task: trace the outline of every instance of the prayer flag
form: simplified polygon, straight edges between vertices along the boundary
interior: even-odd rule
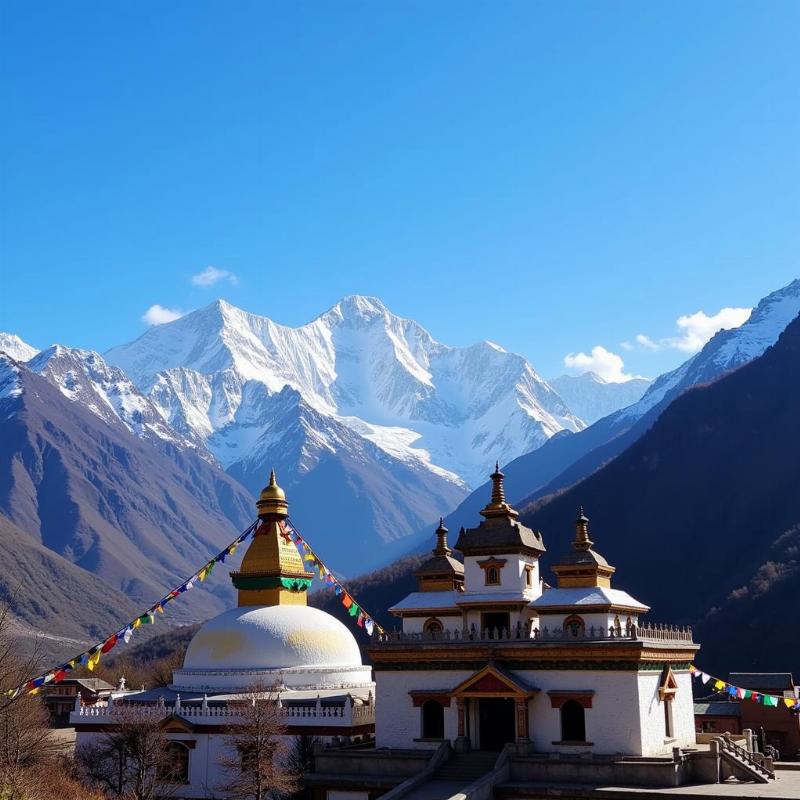
[[[706,673],[701,673],[700,678],[701,676],[701,680],[704,684],[708,682],[711,678],[711,676]]]
[[[369,636],[370,635],[371,636],[373,632],[373,622],[368,616],[365,620],[365,628]]]
[[[348,612],[351,617],[356,617],[360,611],[359,607],[354,601],[350,607],[349,606]]]
[[[726,685],[723,681],[717,679],[714,684],[714,688],[718,690],[724,690]]]
[[[784,698],[784,704],[785,704],[787,708],[791,708],[795,705],[795,700],[792,698]]]
[[[128,644],[132,636],[133,628],[130,624],[125,630],[123,634],[123,640],[125,644]]]
[[[357,624],[358,626],[363,628],[364,626],[364,616],[362,612],[359,612],[357,619]]]
[[[104,654],[109,652],[115,646],[117,642],[117,638],[116,634],[105,641],[101,648],[101,652]]]
[[[345,608],[350,609],[353,604],[352,598],[345,592],[342,599],[342,603]]]
[[[777,707],[778,705],[778,698],[767,694],[764,698],[764,706]]]

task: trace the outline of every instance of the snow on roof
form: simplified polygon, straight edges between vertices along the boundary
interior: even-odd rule
[[[462,592],[453,591],[443,591],[413,592],[389,609],[390,613],[394,613],[398,611],[427,610],[434,610],[439,611],[456,609],[456,598],[463,596]]]
[[[649,607],[636,600],[625,591],[603,587],[579,587],[577,588],[553,588],[546,590],[544,594],[529,604],[532,608],[543,609],[551,607],[613,605],[637,609],[643,612],[649,611]]]
[[[481,593],[471,592],[460,593],[455,601],[457,605],[466,605],[478,603],[487,603],[500,602],[504,603],[515,602],[526,603],[527,599],[524,594],[519,591],[511,591],[505,592],[493,591]]]

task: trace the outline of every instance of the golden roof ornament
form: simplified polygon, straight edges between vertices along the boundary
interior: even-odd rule
[[[588,530],[588,525],[589,521],[584,512],[583,506],[580,506],[578,515],[575,521],[576,531],[576,536],[573,545],[573,549],[578,550],[590,550],[594,543],[589,537]]]
[[[499,468],[499,462],[496,461],[495,470],[490,477],[492,481],[492,485],[491,502],[479,513],[487,519],[501,517],[516,518],[519,513],[506,502],[504,490],[504,475]]]
[[[437,544],[433,552],[436,556],[449,556],[452,552],[447,543],[447,537],[448,529],[446,528],[442,517],[440,517],[439,525],[436,531],[437,539]]]
[[[271,470],[268,485],[263,488],[257,502],[258,516],[262,519],[269,515],[275,515],[283,517],[288,517],[288,505],[284,491],[277,483],[274,470]]]

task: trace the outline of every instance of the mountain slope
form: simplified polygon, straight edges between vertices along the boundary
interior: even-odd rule
[[[763,356],[707,386],[698,387],[677,398],[638,441],[603,468],[565,492],[522,511],[522,521],[544,531],[550,555],[557,556],[567,550],[574,511],[582,503],[592,519],[593,536],[600,551],[619,569],[619,583],[653,608],[655,614],[672,622],[695,622],[704,648],[699,659],[706,669],[721,673],[728,669],[797,670],[800,665],[800,644],[786,634],[786,622],[800,615],[800,499],[796,486],[800,469],[800,430],[795,399],[800,391],[800,321],[798,317]]]
[[[635,378],[622,383],[614,383],[606,381],[594,372],[586,372],[579,376],[562,375],[548,382],[565,401],[570,409],[588,425],[618,410],[637,402],[646,391],[651,382],[644,378]]]
[[[200,457],[165,440],[142,441],[120,423],[111,424],[65,396],[44,378],[0,353],[0,511],[36,541],[107,582],[138,602],[155,602],[164,591],[190,573],[235,536],[253,518],[253,499],[232,478]],[[186,619],[202,618],[228,602],[202,590],[191,602],[175,609]],[[226,581],[215,580],[212,589],[230,598],[232,592]]]
[[[761,300],[747,321],[737,329],[720,331],[698,353],[676,369],[656,379],[637,403],[603,418],[579,433],[568,435],[563,433],[553,437],[541,447],[504,466],[506,493],[518,505],[563,489],[581,480],[622,452],[644,434],[673,399],[692,386],[709,381],[752,360],[777,340],[779,335],[800,311],[800,278]],[[453,531],[473,520],[485,501],[489,488],[488,481],[464,500],[458,508],[445,518],[448,526]]]
[[[57,632],[62,637],[70,637],[82,642],[94,641],[117,628],[141,611],[131,600],[104,582],[35,541],[4,516],[0,514],[0,561],[14,568],[0,571],[0,600],[8,602],[13,618],[33,632]],[[64,646],[74,652],[79,649],[74,642],[66,642]]]
[[[208,441],[210,449],[225,467],[246,457],[252,440],[243,435],[241,443],[231,447],[236,436],[227,434],[225,448],[216,445],[213,434],[241,425],[240,418],[251,416],[246,389],[255,382],[272,396],[288,385],[312,408],[346,426],[415,469],[429,471],[460,486],[478,479],[497,456],[507,460],[538,446],[561,429],[579,430],[583,425],[526,360],[486,341],[466,348],[451,348],[437,342],[419,324],[393,315],[378,299],[350,296],[307,325],[292,329],[220,301],[171,323],[153,328],[134,342],[109,350],[106,360],[121,367],[159,406],[167,420],[184,433],[189,428]]]

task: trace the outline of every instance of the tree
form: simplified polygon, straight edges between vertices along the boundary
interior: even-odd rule
[[[321,741],[319,737],[308,735],[298,735],[290,746],[286,764],[287,771],[295,778],[297,785],[293,795],[293,800],[304,800],[311,797],[311,790],[303,786],[303,776],[308,773],[313,772],[315,761],[315,749]]]
[[[293,793],[298,787],[297,778],[289,771],[287,764],[289,749],[286,739],[286,730],[279,708],[277,695],[273,689],[255,686],[242,696],[242,700],[235,706],[239,713],[237,722],[229,726],[226,740],[227,750],[218,763],[231,775],[225,786],[226,792],[240,800],[273,800]]]
[[[38,641],[26,657],[19,653],[19,638],[14,636],[11,627],[11,614],[9,602],[2,602],[0,606],[0,796],[5,800],[91,800],[94,796],[75,780],[71,763],[64,755],[62,747],[49,729],[49,715],[40,697],[26,693],[15,694],[14,690],[36,675],[38,663]]]
[[[114,725],[95,742],[82,748],[77,754],[83,774],[90,785],[102,789],[108,797],[135,800],[152,800],[173,794],[178,781],[184,781],[182,773],[184,764],[176,762],[174,751],[163,729],[164,715],[153,713],[152,707],[120,704],[113,708]]]

